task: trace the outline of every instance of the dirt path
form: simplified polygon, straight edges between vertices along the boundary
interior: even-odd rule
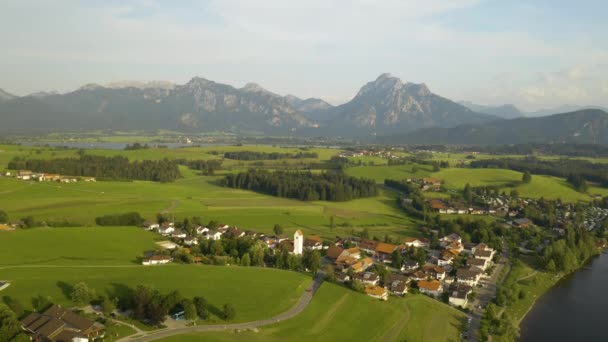
[[[176,200],[172,202],[171,206],[170,206],[162,211],[161,210],[161,214],[167,214],[181,205],[181,202],[178,200]]]

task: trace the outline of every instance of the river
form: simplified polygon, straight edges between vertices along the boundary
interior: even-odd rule
[[[561,280],[536,302],[534,306],[522,322],[520,342],[544,341],[608,341],[608,325],[603,325],[607,322],[608,314],[608,254],[602,254],[595,258],[586,266]]]

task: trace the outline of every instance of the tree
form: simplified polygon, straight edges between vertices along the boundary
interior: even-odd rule
[[[35,221],[34,217],[30,215],[21,219],[23,227],[26,228],[30,228],[35,227],[36,224]]]
[[[323,271],[325,278],[326,281],[331,282],[335,282],[336,278],[335,277],[334,271],[331,265],[328,264],[324,266]]]
[[[42,312],[48,308],[53,304],[53,299],[49,296],[45,297],[41,295],[38,295],[32,299],[32,304],[34,309],[38,312]]]
[[[72,301],[76,304],[82,306],[88,304],[94,296],[94,290],[89,288],[87,284],[83,282],[78,282],[80,283],[75,284],[72,291],[71,296]]]
[[[250,266],[251,264],[251,259],[249,253],[245,253],[241,259],[241,266]]]
[[[3,299],[4,303],[14,312],[16,317],[19,318],[24,315],[25,312],[23,307],[19,301],[9,296],[4,296]]]
[[[279,235],[283,234],[284,230],[282,226],[278,224],[275,224],[273,228],[273,230],[275,234],[275,235]]]
[[[0,303],[0,341],[29,341],[28,337],[22,329],[21,324],[18,320],[14,313],[8,306],[3,303]]]
[[[526,171],[527,172],[523,173],[522,180],[523,183],[530,183],[532,179],[532,177],[530,173]]]
[[[192,301],[188,299],[184,299],[181,304],[183,308],[184,314],[184,318],[187,320],[194,320],[198,317],[198,313],[196,307]]]
[[[201,319],[207,319],[209,315],[208,306],[208,304],[206,300],[202,297],[194,297],[193,302],[196,309],[196,311],[198,315]]]
[[[116,308],[118,300],[117,298],[111,299],[107,297],[103,296],[101,302],[101,308],[103,313],[108,314],[112,313]]]
[[[0,211],[0,223],[8,223],[9,221],[9,217],[8,215],[5,211],[1,210]]]
[[[313,251],[309,250],[305,250],[302,259],[303,264],[305,268],[309,270],[314,274],[316,274],[321,265],[321,258],[319,252],[315,250]]]
[[[472,192],[471,187],[469,183],[466,183],[465,188],[464,186],[463,194],[464,200],[468,203],[472,202],[473,193]]]
[[[512,198],[519,198],[519,192],[515,189],[514,189],[510,191],[510,195],[508,195]]]
[[[224,248],[220,240],[214,240],[212,244],[211,243],[210,251],[213,255],[218,256],[224,253]]]
[[[229,321],[234,319],[236,315],[236,312],[234,308],[231,304],[225,304],[223,308],[222,315],[224,320]]]

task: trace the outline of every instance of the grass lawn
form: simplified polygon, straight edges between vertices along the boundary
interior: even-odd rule
[[[155,249],[155,241],[161,239],[159,235],[132,227],[89,227],[87,228],[39,228],[0,232],[0,266],[67,265],[130,265],[135,264],[137,258],[142,256],[144,251]]]
[[[565,201],[573,202],[578,201],[588,201],[592,199],[592,195],[597,194],[608,194],[608,189],[592,186],[591,185],[587,193],[578,192],[569,184],[563,179],[555,177],[542,175],[533,175],[531,183],[525,184],[521,183],[522,173],[510,170],[500,169],[479,169],[457,168],[448,168],[432,174],[432,177],[443,179],[447,187],[453,189],[462,190],[468,182],[471,186],[501,186],[503,191],[508,193],[513,189],[517,189],[521,197],[555,199],[559,198]],[[505,186],[508,182],[517,184],[514,188]]]
[[[419,178],[428,176],[432,170],[432,166],[409,164],[407,165],[402,165],[390,166],[386,165],[380,166],[356,166],[347,168],[346,173],[351,176],[372,179],[379,183],[383,183],[385,179],[394,179],[399,180],[407,178],[415,177]],[[418,169],[415,173],[411,171],[414,166]]]
[[[421,295],[407,295],[404,299],[391,297],[388,302],[382,302],[333,284],[324,283],[309,306],[302,314],[290,320],[266,327],[261,327],[259,331],[198,333],[176,336],[160,340],[164,342],[193,341],[304,341],[459,341],[459,328],[464,315],[458,311],[437,301]]]
[[[98,266],[80,267],[75,265],[54,267],[40,266],[5,268],[1,270],[2,279],[11,282],[11,286],[2,291],[2,295],[16,298],[27,308],[31,308],[31,299],[38,295],[51,296],[56,303],[69,307],[73,305],[69,298],[72,286],[77,283],[83,281],[90,287],[110,297],[120,297],[140,284],[152,285],[164,294],[176,289],[185,297],[204,296],[213,307],[220,308],[226,303],[232,304],[236,310],[235,323],[271,317],[284,311],[294,305],[311,281],[310,277],[303,274],[279,270],[248,267],[211,266],[193,265],[166,265],[154,267],[147,267],[139,265],[110,267]]]
[[[524,291],[525,297],[509,304],[506,309],[505,312],[518,321],[523,319],[525,315],[537,299],[556,283],[559,279],[559,277],[555,275],[540,271],[537,272],[529,266],[524,264],[513,267],[508,277],[505,282],[506,285],[516,282],[520,289]],[[526,279],[518,280],[522,278]]]
[[[169,265],[146,267],[132,262],[145,250],[154,248],[154,241],[157,235],[134,228],[104,228],[61,228],[8,231],[0,232],[0,279],[11,282],[11,286],[2,291],[2,295],[16,298],[27,308],[31,308],[31,299],[38,295],[51,296],[56,303],[71,307],[69,296],[74,284],[83,281],[96,290],[112,298],[140,284],[151,284],[164,293],[177,289],[184,297],[203,296],[214,306],[220,307],[227,303],[233,304],[237,313],[236,321],[245,321],[270,317],[290,308],[310,284],[310,277],[303,274],[274,269],[191,265]]]

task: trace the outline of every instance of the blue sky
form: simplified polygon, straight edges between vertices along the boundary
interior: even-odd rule
[[[0,3],[0,88],[21,95],[43,90],[71,91],[86,83],[106,83],[125,80],[186,82],[195,75],[240,87],[249,82],[255,82],[276,93],[322,98],[336,104],[349,101],[362,85],[387,71],[405,81],[427,84],[433,92],[455,100],[468,100],[482,104],[513,103],[527,111],[567,104],[608,106],[608,24],[602,16],[608,12],[608,1],[433,0],[421,1],[397,0],[356,0],[350,1],[302,0],[116,1],[51,1],[5,0]]]

